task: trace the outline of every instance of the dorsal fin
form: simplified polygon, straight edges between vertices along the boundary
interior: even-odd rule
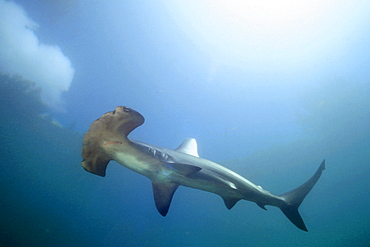
[[[183,142],[179,147],[175,149],[176,151],[184,153],[197,157],[199,157],[197,147],[197,143],[195,139],[193,138],[187,138],[187,139],[183,141]]]

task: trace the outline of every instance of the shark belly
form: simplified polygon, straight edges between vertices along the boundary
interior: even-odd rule
[[[205,159],[200,158],[185,154],[172,155],[171,150],[161,150],[163,158],[165,157],[175,164],[189,164],[201,168],[200,171],[190,175],[185,175],[177,172],[172,169],[171,163],[164,162],[134,147],[129,151],[125,148],[114,144],[114,148],[110,147],[111,156],[120,164],[127,168],[147,177],[155,182],[164,184],[169,183],[173,183],[187,187],[205,191],[219,195],[225,200],[234,201],[245,200],[265,205],[279,206],[283,203],[282,199],[272,194],[232,171],[218,164]],[[164,157],[163,153],[167,154]]]
[[[265,190],[260,186],[256,185],[237,173],[223,166],[209,160],[182,153],[174,153],[174,150],[162,148],[158,151],[164,152],[170,158],[171,162],[190,164],[203,168],[199,172],[183,180],[181,184],[184,186],[206,191],[220,195],[223,199],[228,198],[235,200],[245,200],[254,202],[260,205],[268,205],[280,207],[284,202],[282,198],[271,193]]]
[[[234,201],[244,200],[254,202],[258,204],[264,205],[279,206],[283,204],[283,200],[279,197],[274,195],[258,186],[245,179],[247,181],[241,181],[229,179],[224,179],[229,174],[223,174],[226,176],[221,176],[218,174],[214,174],[214,172],[206,171],[203,170],[198,173],[194,174],[190,179],[186,179],[182,181],[182,185],[192,188],[202,190],[216,194],[220,196],[225,200],[229,200]]]

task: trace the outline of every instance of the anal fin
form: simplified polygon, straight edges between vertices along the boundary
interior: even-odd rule
[[[259,207],[265,210],[267,210],[264,204],[258,203],[256,203]]]
[[[155,203],[157,209],[162,216],[166,216],[166,215],[168,211],[174,194],[179,185],[175,183],[166,183],[152,182],[153,191]]]

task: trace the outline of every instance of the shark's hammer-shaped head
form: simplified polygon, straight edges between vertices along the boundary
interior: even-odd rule
[[[128,107],[121,106],[117,106],[114,111],[108,112],[103,115],[91,124],[89,131],[85,134],[83,142],[82,155],[83,158],[82,165],[86,170],[96,175],[105,176],[105,171],[109,162],[112,158],[105,151],[104,146],[105,144],[114,142],[123,143],[128,142],[127,135],[133,130],[144,123],[144,116]]]

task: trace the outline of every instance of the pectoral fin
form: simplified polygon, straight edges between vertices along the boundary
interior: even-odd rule
[[[201,168],[197,166],[185,164],[175,163],[165,163],[164,165],[166,168],[167,169],[175,172],[184,176],[189,176],[198,172],[202,169]]]
[[[157,209],[162,216],[166,216],[167,213],[169,209],[172,199],[173,195],[178,187],[179,187],[179,185],[175,183],[166,183],[152,182],[152,183],[154,198]]]
[[[176,190],[179,186],[179,184],[171,182],[156,182],[152,181],[153,192],[154,194],[154,198],[157,209],[162,216],[166,216],[168,212],[173,196]],[[170,171],[168,175],[170,177],[170,173],[173,172],[185,176],[189,176],[198,172],[202,169],[196,166],[184,164],[174,163],[164,163],[165,171]]]

